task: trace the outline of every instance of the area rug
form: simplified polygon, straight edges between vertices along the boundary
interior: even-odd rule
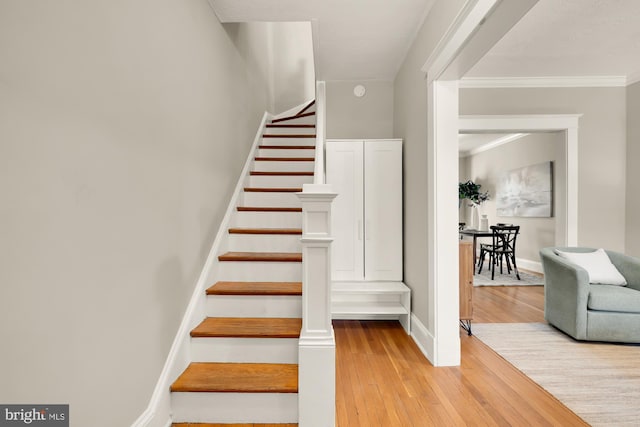
[[[491,278],[491,270],[484,268],[480,275],[475,273],[473,282],[474,286],[511,286],[518,285],[522,286],[533,285],[544,285],[544,277],[541,275],[532,274],[525,271],[520,270],[520,280],[518,280],[514,273],[506,274],[506,269],[504,274],[499,274],[499,270],[496,269],[494,281]]]
[[[473,325],[473,331],[475,336],[526,375],[550,393],[589,424],[595,427],[604,426],[640,426],[640,346],[634,345],[578,342],[549,325],[541,323],[485,323]]]

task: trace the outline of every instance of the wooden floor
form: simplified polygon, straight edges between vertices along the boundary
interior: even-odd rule
[[[553,397],[474,337],[461,332],[462,363],[460,367],[434,368],[396,321],[342,321],[334,321],[337,349],[336,417],[338,427],[410,426],[587,426],[584,422]],[[474,289],[474,322],[543,322],[543,288],[533,287],[486,287]]]

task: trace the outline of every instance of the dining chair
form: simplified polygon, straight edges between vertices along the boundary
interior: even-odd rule
[[[515,255],[517,237],[519,233],[520,226],[515,225],[497,225],[489,227],[492,231],[492,244],[480,244],[480,251],[478,275],[482,272],[485,257],[489,253],[489,260],[492,271],[491,279],[494,280],[495,274],[495,266],[500,262],[500,273],[504,275],[503,268],[503,262],[506,261],[508,275],[513,268],[518,280],[520,280],[519,272],[517,267]]]

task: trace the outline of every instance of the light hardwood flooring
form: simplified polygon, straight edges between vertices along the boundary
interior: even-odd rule
[[[341,321],[334,321],[337,347],[336,415],[338,427],[412,426],[587,426],[582,420],[553,397],[474,337],[461,330],[462,364],[458,367],[433,367],[396,321]],[[474,322],[543,322],[543,287],[485,287],[474,289]]]

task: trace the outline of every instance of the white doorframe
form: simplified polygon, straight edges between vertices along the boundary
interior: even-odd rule
[[[556,232],[556,246],[577,246],[578,242],[578,121],[582,114],[534,115],[466,115],[459,117],[459,133],[496,132],[534,132],[563,131],[565,135],[564,146],[566,182],[566,196],[557,210],[557,223],[560,227],[560,233]]]
[[[423,335],[424,339],[420,344],[429,360],[436,366],[455,366],[460,364],[460,341],[458,323],[459,301],[458,282],[459,278],[457,226],[458,206],[457,198],[458,172],[457,142],[458,126],[458,81],[538,0],[507,1],[491,0],[468,0],[452,24],[423,65],[422,71],[427,73],[428,132],[426,141],[428,147],[427,170],[428,183],[427,190],[428,216],[427,261],[429,270],[427,284],[428,290],[429,326]]]

